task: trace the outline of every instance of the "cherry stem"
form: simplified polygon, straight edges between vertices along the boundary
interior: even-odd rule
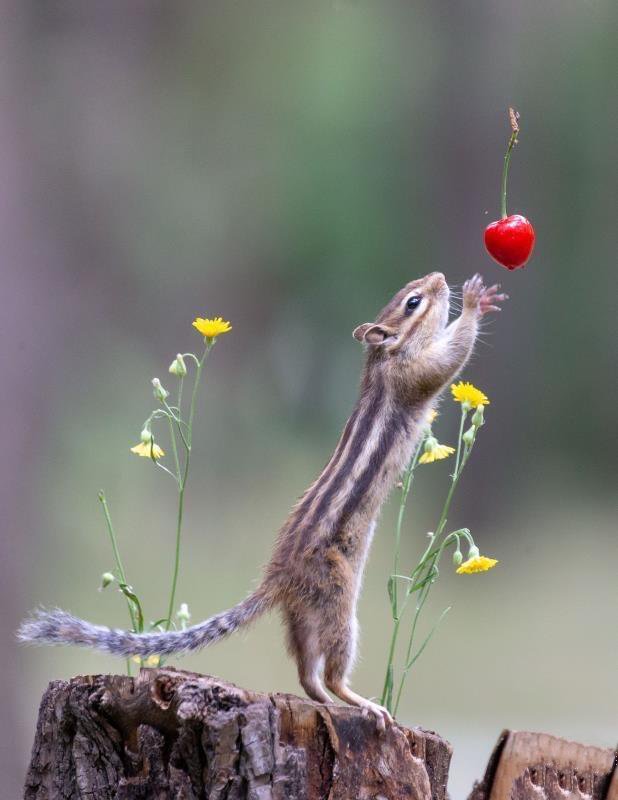
[[[504,163],[502,175],[501,196],[501,215],[504,220],[507,216],[507,205],[506,201],[507,193],[507,179],[510,160],[513,148],[517,142],[518,130],[514,130],[511,135],[506,153],[504,159]]]
[[[502,219],[507,219],[507,214],[506,198],[507,190],[507,181],[509,165],[512,151],[517,142],[517,138],[519,131],[519,113],[513,108],[509,106],[509,119],[512,132],[504,159],[504,163],[502,176],[501,197],[501,211]]]

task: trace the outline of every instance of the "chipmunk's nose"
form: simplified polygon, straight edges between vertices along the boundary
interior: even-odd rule
[[[445,277],[443,273],[439,272],[432,272],[427,276],[427,280],[431,288],[438,289],[443,288],[447,286]]]

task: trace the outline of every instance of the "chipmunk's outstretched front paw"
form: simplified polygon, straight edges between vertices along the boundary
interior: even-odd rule
[[[508,295],[504,293],[499,293],[500,284],[496,284],[491,287],[484,289],[479,302],[479,310],[482,315],[486,314],[490,312],[500,311],[502,309],[498,304],[508,299]]]
[[[473,277],[466,281],[463,286],[463,300],[464,308],[472,310],[476,310],[480,308],[480,304],[483,293],[486,292],[482,277],[477,272]]]
[[[492,312],[502,310],[498,304],[508,299],[508,295],[499,292],[500,284],[496,284],[489,288],[484,286],[482,277],[477,273],[470,279],[464,283],[463,290],[463,295],[464,307],[472,310],[476,310],[482,315]]]

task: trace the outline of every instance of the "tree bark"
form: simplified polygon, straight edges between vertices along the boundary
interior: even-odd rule
[[[258,694],[211,677],[172,669],[142,670],[137,678],[122,676],[90,676],[52,682],[43,696],[25,791],[26,800],[85,798],[89,800],[136,800],[142,798],[185,800],[204,798],[211,800],[346,800],[365,798],[375,800],[446,800],[446,785],[451,754],[450,745],[436,734],[419,728],[410,730],[393,723],[380,733],[373,718],[352,707],[319,704],[287,694]]]

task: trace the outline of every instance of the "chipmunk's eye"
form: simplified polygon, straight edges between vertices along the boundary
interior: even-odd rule
[[[409,298],[406,302],[405,311],[406,315],[410,314],[417,308],[420,303],[422,299],[420,295],[416,295]]]

